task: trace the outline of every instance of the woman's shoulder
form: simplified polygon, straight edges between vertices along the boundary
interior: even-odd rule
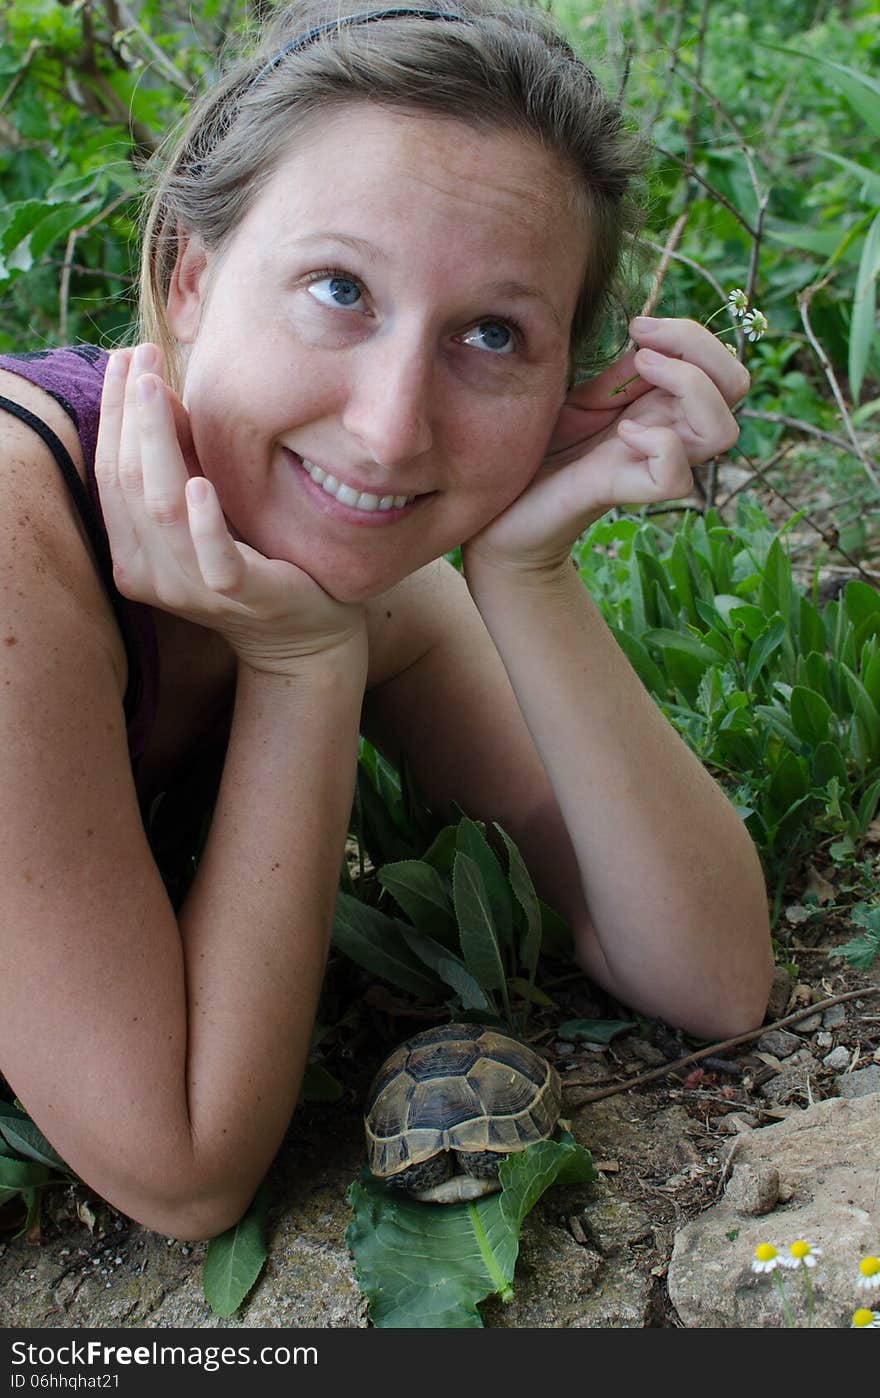
[[[93,463],[107,353],[93,346],[81,345],[17,355],[0,355],[0,396],[42,421],[60,440],[74,461],[81,475],[86,462]],[[8,409],[2,416],[6,427],[13,410]]]

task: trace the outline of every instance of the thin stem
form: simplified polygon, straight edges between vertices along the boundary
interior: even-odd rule
[[[828,278],[823,279],[809,286],[798,294],[798,304],[803,325],[809,341],[822,367],[833,394],[854,450],[876,490],[880,493],[880,477],[873,467],[857,438],[849,413],[830,360],[813,332],[809,317],[809,308],[813,295],[826,285]]]
[[[795,1324],[788,1301],[782,1281],[779,1268],[774,1268],[773,1277],[779,1291],[783,1311],[787,1324],[789,1328],[795,1328]]]

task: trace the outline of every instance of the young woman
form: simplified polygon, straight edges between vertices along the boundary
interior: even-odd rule
[[[239,1218],[275,1153],[295,1106],[322,974],[353,790],[359,727],[393,760],[405,753],[428,800],[502,822],[522,848],[542,893],[569,920],[584,970],[625,1003],[711,1038],[760,1023],[772,970],[764,887],[756,854],[733,808],[655,708],[604,626],[569,561],[571,543],[608,505],[679,497],[690,489],[690,467],[731,446],[748,374],[708,332],[690,321],[633,321],[634,351],[587,383],[572,388],[573,355],[604,315],[626,220],[632,145],[593,77],[538,15],[482,0],[362,13],[335,0],[310,0],[279,15],[261,41],[198,105],[158,180],[145,239],[142,343],[110,356],[87,347],[1,361],[3,467],[2,870],[0,945],[6,972],[0,1070],[58,1152],[97,1192],[148,1227],[182,1238],[207,1238]],[[219,733],[222,774],[205,851],[185,901],[174,911],[147,842],[140,812]],[[441,559],[462,544],[464,577]]]

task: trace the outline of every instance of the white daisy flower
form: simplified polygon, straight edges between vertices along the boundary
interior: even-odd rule
[[[760,1243],[755,1250],[755,1258],[751,1264],[752,1270],[758,1273],[771,1273],[780,1265],[782,1261],[775,1247],[768,1243]]]
[[[758,310],[754,309],[743,315],[743,329],[749,341],[756,341],[762,338],[769,328],[768,318]]]
[[[812,1246],[804,1240],[797,1240],[789,1247],[789,1256],[780,1256],[780,1264],[788,1268],[798,1268],[802,1266],[811,1268],[817,1265],[816,1260],[822,1253],[822,1248]]]
[[[864,1290],[872,1290],[880,1287],[880,1258],[870,1255],[861,1260],[859,1267],[860,1276],[857,1282],[858,1288]]]
[[[728,306],[738,315],[742,315],[747,311],[748,305],[748,299],[744,290],[737,288],[731,290],[728,295]]]

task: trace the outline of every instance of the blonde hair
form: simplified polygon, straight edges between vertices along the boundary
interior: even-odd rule
[[[421,9],[457,17],[463,22],[431,22],[410,14],[357,24],[344,22],[364,10],[364,0],[303,0],[273,12],[267,24],[193,108],[181,131],[169,139],[154,160],[143,237],[138,334],[162,347],[173,380],[178,373],[177,344],[166,321],[165,306],[178,251],[178,227],[200,236],[208,248],[220,250],[295,140],[331,109],[366,102],[411,113],[447,116],[480,129],[518,132],[542,143],[572,175],[577,198],[586,215],[590,244],[572,330],[572,365],[592,339],[610,305],[625,235],[638,221],[630,189],[642,166],[642,150],[592,73],[540,11],[510,7],[499,0],[413,0]],[[289,47],[316,26],[330,26],[301,47]]]

